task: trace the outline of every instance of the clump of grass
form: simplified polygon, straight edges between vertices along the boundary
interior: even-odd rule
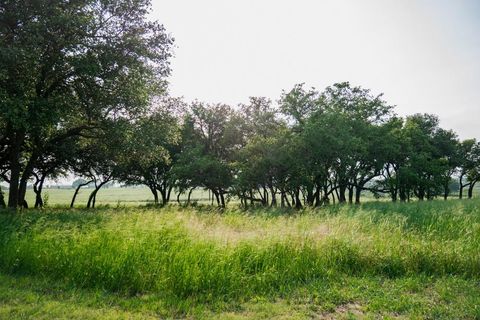
[[[234,210],[221,213],[203,208],[193,209],[169,207],[160,209],[144,208],[105,208],[99,211],[51,209],[41,211],[32,211],[17,215],[8,214],[0,215],[0,269],[5,272],[43,275],[65,281],[79,287],[91,287],[130,294],[154,292],[181,299],[195,299],[205,302],[249,299],[261,295],[282,295],[311,282],[326,281],[336,275],[359,276],[378,276],[392,278],[422,274],[435,277],[454,275],[469,279],[480,279],[480,202],[476,200],[402,204],[370,203],[360,206],[338,206],[283,215],[271,210],[242,212]]]

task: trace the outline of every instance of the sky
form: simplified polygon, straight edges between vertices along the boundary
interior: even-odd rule
[[[415,113],[433,113],[438,115],[443,128],[456,130],[460,138],[480,138],[480,0],[226,0],[152,0],[153,6],[151,16],[163,24],[175,39],[174,56],[171,61],[172,73],[169,78],[171,95],[184,97],[186,101],[224,102],[233,105],[247,102],[250,96],[265,96],[277,102],[283,90],[289,90],[298,82],[322,91],[326,86],[345,81],[370,89],[373,94],[383,93],[389,104],[396,105],[396,112],[402,116]]]

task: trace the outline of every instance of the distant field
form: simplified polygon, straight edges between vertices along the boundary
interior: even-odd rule
[[[148,188],[139,186],[141,187],[130,187],[122,188],[118,187],[102,188],[97,195],[97,205],[108,205],[113,206],[117,205],[128,206],[132,206],[145,205],[149,203],[153,203],[153,196]],[[70,204],[74,192],[74,188],[46,188],[43,193],[47,198],[47,204],[51,206],[64,206]],[[191,200],[203,204],[211,203],[211,198],[208,191],[197,189],[192,192]],[[86,206],[89,194],[93,189],[85,188],[80,190],[76,200],[76,206]],[[28,189],[26,198],[28,203],[33,207],[35,196],[32,189]],[[367,202],[380,199],[375,199],[370,193],[366,192],[362,197],[362,201]],[[480,186],[474,190],[474,197],[479,197],[480,191]],[[176,193],[172,190],[171,201],[176,203]],[[186,201],[187,195],[183,194],[180,198],[181,201]],[[381,201],[390,201],[387,197],[381,199]],[[451,199],[456,198],[456,194],[452,194]],[[6,191],[6,198],[8,195],[8,191]],[[239,201],[233,200],[234,203]]]
[[[97,205],[125,205],[129,206],[134,205],[144,205],[149,203],[153,203],[153,196],[149,189],[145,187],[127,187],[125,188],[115,187],[109,188],[101,188],[97,195]],[[46,188],[43,193],[47,198],[47,205],[55,206],[58,205],[69,205],[72,199],[75,190],[72,188]],[[209,192],[199,189],[192,192],[191,200],[207,204],[209,201]],[[85,188],[80,190],[75,203],[78,206],[86,206],[89,195],[93,189]],[[35,195],[32,189],[28,189],[26,199],[30,206],[33,206],[35,200]],[[176,202],[176,193],[172,192],[171,201]],[[186,193],[180,197],[180,200],[186,200],[187,196]],[[6,191],[6,196],[9,194]]]
[[[21,214],[0,213],[0,319],[153,319],[164,318],[241,319],[245,318],[264,319],[378,319],[480,319],[480,199],[406,203],[369,202],[359,206],[332,206],[318,210],[295,211],[278,209],[246,211],[231,208],[223,212],[211,207],[188,208],[170,207],[162,208],[126,207],[92,210],[55,208],[25,211]]]

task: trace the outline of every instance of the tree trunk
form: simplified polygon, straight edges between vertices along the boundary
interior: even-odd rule
[[[325,204],[326,205],[330,203],[328,187],[328,183],[325,183],[324,187],[323,185],[323,195],[322,199],[321,204]]]
[[[18,161],[18,157],[16,157],[12,156],[11,162],[10,179],[9,189],[8,206],[10,208],[17,208],[19,204],[18,202],[19,188],[20,170],[20,165]]]
[[[85,186],[93,182],[92,180],[91,180],[87,182],[82,184],[79,184],[76,189],[71,201],[70,208],[73,208],[74,206],[75,201],[79,191],[81,187]]]
[[[87,204],[87,208],[95,208],[96,196],[101,187],[106,184],[106,183],[110,181],[109,179],[106,180],[100,183],[90,195]]]
[[[93,203],[93,199],[95,196],[97,189],[98,191],[97,187],[96,187],[89,196],[87,204],[87,208],[91,208],[91,207]]]
[[[158,193],[155,187],[150,185],[148,185],[149,188],[153,195],[154,199],[154,204],[157,205],[158,203],[159,198],[158,197]]]
[[[260,197],[262,206],[266,206],[267,203],[266,196],[265,188],[263,186],[263,194],[262,191],[260,188],[257,188],[257,191]]]
[[[340,184],[339,187],[338,192],[339,190],[338,198],[338,202],[341,203],[345,203],[346,201],[346,192],[347,186],[343,184]]]
[[[355,204],[360,204],[361,193],[363,188],[363,186],[357,186],[355,189]]]
[[[400,201],[403,202],[407,201],[407,197],[408,198],[407,192],[404,187],[401,187],[399,193],[400,197]]]
[[[30,158],[21,176],[20,181],[18,192],[18,204],[22,204],[23,208],[28,208],[28,205],[26,200],[25,199],[28,181],[32,175],[34,167],[36,157],[36,152],[34,151],[30,157]]]
[[[420,201],[423,201],[425,196],[425,192],[423,188],[420,188],[418,191],[417,197],[418,197]]]
[[[19,183],[21,172],[20,155],[21,151],[21,147],[23,143],[24,139],[24,132],[12,132],[11,138],[12,140],[12,146],[10,151],[10,155],[9,159],[10,163],[10,174],[9,191],[8,208],[17,208],[19,205]]]
[[[320,189],[321,188],[317,186],[316,190],[314,194],[314,205],[315,207],[319,207],[321,204]]]
[[[470,185],[468,189],[468,199],[471,199],[473,196],[473,190],[475,185],[477,181],[472,181],[470,184]]]
[[[353,202],[353,198],[354,190],[353,192],[354,187],[353,186],[349,186],[351,187],[348,187],[348,200],[349,204],[352,204]]]
[[[270,187],[270,191],[272,195],[271,202],[271,207],[276,207],[277,205],[276,193],[273,187],[271,185]]]
[[[39,183],[34,185],[34,191],[36,195],[35,203],[34,207],[37,208],[41,207],[40,208],[44,206],[44,203],[42,197],[42,192],[43,186],[46,176],[47,175],[43,175],[39,182]]]
[[[191,188],[188,194],[187,203],[187,205],[190,205],[191,197],[192,191],[193,193],[194,188]]]
[[[313,187],[307,187],[306,203],[308,206],[312,206],[314,205],[314,201],[315,197],[313,190]]]
[[[217,202],[217,206],[220,206],[220,201],[218,192],[216,190],[212,189],[212,191],[215,196]]]
[[[171,201],[170,200],[172,189],[173,191],[173,186],[169,186],[168,188],[167,197],[167,202]]]
[[[296,209],[300,209],[302,208],[302,204],[300,198],[300,191],[298,188],[295,192],[295,207]]]
[[[5,203],[3,191],[2,190],[0,185],[0,208],[4,208],[6,207],[6,203]]]
[[[166,205],[168,201],[167,198],[167,190],[164,188],[160,188],[162,189],[159,189],[161,197],[162,197],[162,205]]]
[[[179,191],[176,198],[178,205],[181,205],[180,198],[181,194],[182,194],[180,190]]]
[[[221,207],[224,208],[226,207],[225,202],[224,192],[222,191],[219,192],[221,203]]]
[[[459,192],[459,199],[462,199],[463,197],[463,191],[465,187],[470,187],[472,183],[473,182],[470,182],[463,184],[463,179],[464,175],[462,174],[459,179],[459,185],[460,183]]]
[[[269,202],[268,196],[268,192],[265,186],[261,187],[263,188],[263,201],[264,199],[263,204],[265,206],[267,206]]]

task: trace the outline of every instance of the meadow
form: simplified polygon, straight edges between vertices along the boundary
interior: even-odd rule
[[[136,206],[149,204],[153,204],[153,197],[151,192],[147,187],[140,186],[138,187],[117,187],[103,188],[99,190],[97,198],[97,204],[115,206],[119,205],[124,206]],[[69,206],[75,190],[73,188],[59,187],[51,187],[44,190],[43,195],[47,202],[47,206],[58,206],[62,207]],[[93,188],[81,188],[78,194],[75,202],[75,206],[80,207],[85,207],[89,196]],[[208,191],[197,189],[192,192],[191,200],[200,203],[206,204],[210,203]],[[26,201],[31,207],[35,202],[35,195],[32,189],[28,188],[26,195]],[[187,195],[183,193],[180,197],[180,201],[186,201]],[[176,203],[176,195],[172,191],[171,201]],[[8,189],[5,192],[5,198],[8,198]]]
[[[175,206],[161,208],[150,207],[105,206],[95,210],[78,209],[70,210],[60,207],[0,214],[0,319],[98,318],[203,318],[234,319],[251,318],[306,319],[311,318],[346,318],[480,319],[480,199],[405,203],[369,202],[359,206],[332,206],[316,210],[259,209],[244,211],[231,207],[224,211],[201,205],[192,209]]]

